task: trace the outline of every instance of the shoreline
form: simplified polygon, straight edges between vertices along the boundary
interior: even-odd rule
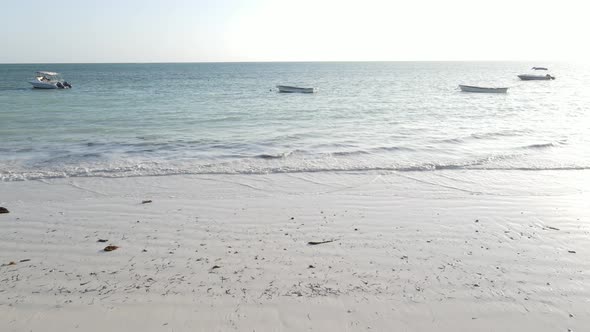
[[[459,331],[490,330],[581,331],[590,324],[588,263],[584,258],[590,254],[587,171],[509,172],[463,173],[439,171],[404,175],[396,172],[245,175],[184,175],[126,178],[76,178],[1,183],[0,204],[11,212],[0,216],[0,264],[17,263],[0,267],[0,317],[9,331],[100,331],[108,330],[175,331],[247,330],[266,331],[288,330],[355,331],[360,330]],[[116,251],[102,252],[105,245],[120,246]],[[314,246],[307,242],[336,240]]]

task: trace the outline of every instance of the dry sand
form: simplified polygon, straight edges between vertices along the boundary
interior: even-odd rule
[[[374,331],[589,331],[590,323],[590,203],[588,171],[538,172],[451,171],[422,173],[225,175],[147,177],[114,179],[86,178],[0,183],[0,205],[9,209],[10,214],[0,214],[0,326],[0,331]],[[118,246],[118,250],[103,252],[106,245]],[[309,241],[335,241],[311,246]]]

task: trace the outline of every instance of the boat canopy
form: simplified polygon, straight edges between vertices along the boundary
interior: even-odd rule
[[[38,71],[35,73],[39,76],[57,76],[60,74],[56,72],[42,71]]]

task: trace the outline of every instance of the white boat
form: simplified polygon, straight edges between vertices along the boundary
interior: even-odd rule
[[[59,73],[46,71],[39,71],[35,73],[35,78],[29,82],[34,88],[43,89],[58,89],[71,88],[71,85],[67,82],[62,80]]]
[[[278,85],[276,87],[278,88],[279,92],[288,93],[312,93],[316,92],[316,89],[312,87],[313,88],[307,88],[290,86]]]
[[[459,88],[464,92],[486,93],[506,93],[508,89],[507,87],[497,88],[483,87],[473,86],[463,85],[459,85]]]
[[[529,80],[553,80],[556,78],[555,77],[548,74],[544,75],[532,74],[523,74],[517,76],[522,80],[528,81]]]

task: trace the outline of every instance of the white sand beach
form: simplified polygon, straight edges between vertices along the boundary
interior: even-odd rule
[[[261,175],[220,175],[111,178],[78,178],[0,183],[0,205],[11,212],[0,216],[0,331],[342,331],[587,331],[590,324],[590,202],[588,171],[470,171],[359,173],[304,173]],[[106,245],[119,246],[118,250],[103,252]],[[312,246],[307,242],[334,241]]]

